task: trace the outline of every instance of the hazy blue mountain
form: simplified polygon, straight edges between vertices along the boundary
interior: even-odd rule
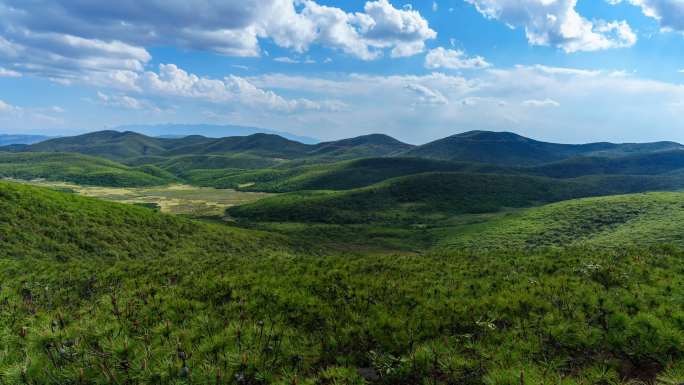
[[[37,135],[31,135],[9,134],[0,134],[0,146],[14,145],[19,144],[32,144],[40,142],[45,140],[50,139],[50,137]]]
[[[300,136],[280,131],[262,128],[232,125],[189,124],[161,124],[157,125],[127,125],[114,128],[118,131],[132,131],[151,136],[170,138],[175,138],[193,135],[200,135],[212,138],[221,138],[237,136],[247,136],[255,134],[273,134],[281,136],[285,138],[307,144],[315,144],[321,141],[317,139],[305,136]]]

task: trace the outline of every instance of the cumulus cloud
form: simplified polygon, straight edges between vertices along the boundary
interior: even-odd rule
[[[219,104],[238,103],[243,105],[283,112],[292,112],[310,110],[339,110],[344,108],[344,104],[336,101],[323,99],[319,101],[314,101],[304,98],[288,99],[281,96],[272,91],[259,88],[245,78],[233,75],[220,79],[202,77],[189,73],[173,64],[160,64],[158,72],[146,71],[135,81],[135,89],[141,93],[170,98],[186,98],[206,101]]]
[[[439,138],[461,131],[473,129],[514,131],[537,138],[569,142],[591,140],[621,140],[640,141],[667,138],[682,140],[684,136],[676,137],[672,125],[681,110],[671,107],[684,99],[684,86],[671,83],[640,78],[632,73],[617,73],[611,70],[594,70],[531,65],[508,68],[488,68],[465,76],[437,72],[424,75],[382,76],[357,74],[339,75],[334,77],[296,76],[281,74],[266,74],[247,78],[258,88],[281,90],[289,95],[303,95],[312,100],[334,98],[347,105],[354,113],[329,111],[309,111],[292,119],[249,121],[291,130],[308,127],[308,134],[327,139],[331,134],[351,136],[379,129],[410,142],[421,142],[428,138]]]
[[[558,47],[568,53],[580,51],[594,51],[612,48],[629,47],[635,44],[637,39],[636,35],[625,21],[606,21],[602,20],[590,21],[578,13],[576,9],[577,0],[465,0],[470,4],[474,5],[479,12],[489,19],[499,20],[512,28],[523,28],[530,44],[534,45],[553,46]]]
[[[425,59],[425,67],[429,69],[438,69],[440,68],[457,69],[487,68],[491,65],[481,56],[469,57],[462,51],[458,50],[446,49],[442,47],[438,47],[429,51]]]
[[[644,15],[656,19],[663,30],[684,32],[684,2],[675,0],[606,0],[613,5],[625,2],[641,8]]]
[[[349,13],[339,8],[321,5],[312,0],[203,0],[191,1],[121,0],[114,3],[65,0],[0,0],[0,62],[20,72],[36,74],[64,82],[70,82],[81,75],[90,81],[106,82],[110,76],[131,76],[127,72],[140,72],[151,58],[145,47],[167,45],[234,56],[261,56],[260,40],[267,39],[279,46],[302,54],[315,44],[341,51],[364,60],[375,59],[387,53],[394,57],[411,56],[423,51],[427,40],[435,38],[436,34],[419,12],[409,9],[397,9],[387,0],[367,1],[363,12]]]
[[[370,45],[376,47],[392,47],[391,53],[392,57],[402,57],[415,55],[423,51],[426,40],[434,39],[438,34],[429,27],[427,20],[422,17],[419,12],[415,11],[410,8],[402,10],[395,9],[387,0],[379,0],[377,1],[367,2],[364,8],[366,15],[357,15],[361,26],[361,32]]]

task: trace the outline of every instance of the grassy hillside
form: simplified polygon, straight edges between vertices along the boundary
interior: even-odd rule
[[[634,384],[633,380],[683,382],[684,337],[679,300],[684,294],[684,274],[679,270],[684,254],[673,249],[597,251],[587,249],[528,253],[449,252],[420,255],[313,255],[271,235],[188,221],[142,208],[107,203],[30,187],[0,183],[0,342],[0,381],[5,384],[151,383],[158,384],[482,384]]]
[[[529,166],[552,162],[578,156],[621,156],[681,149],[682,145],[671,142],[632,144],[595,143],[576,145],[550,143],[533,140],[513,133],[503,132],[473,131],[455,135],[416,147],[404,153],[404,156],[411,156],[447,160],[487,163],[511,166]]]
[[[99,158],[76,154],[52,153],[0,153],[0,177],[22,179],[45,179],[55,181],[65,181],[85,185],[125,187],[137,187],[161,185],[176,181],[172,175],[154,166],[129,167],[115,162]]]
[[[391,156],[400,154],[414,147],[414,146],[401,142],[387,135],[379,134],[371,134],[337,141],[320,143],[310,152],[310,156],[321,158],[330,158],[340,160],[359,158]]]
[[[566,201],[507,214],[479,224],[465,226],[451,230],[442,243],[448,247],[477,249],[502,248],[506,249],[515,248],[560,247],[587,246],[609,248],[617,248],[663,244],[668,243],[684,246],[684,205],[684,193],[672,192],[653,193],[581,199]]]
[[[684,184],[683,178],[622,176],[588,177],[564,180],[517,175],[451,173],[426,173],[392,179],[364,188],[339,192],[327,191],[291,193],[264,199],[254,203],[229,209],[229,214],[235,217],[261,221],[321,222],[330,223],[407,222],[431,221],[448,215],[468,213],[494,212],[507,207],[524,207],[546,202],[552,202],[581,197],[681,188]]]
[[[63,152],[76,153],[101,157],[109,159],[118,160],[139,156],[148,155],[158,155],[166,151],[161,140],[130,132],[103,131],[94,133],[71,137],[59,138],[49,140],[32,145],[26,148],[27,151],[36,152]]]
[[[504,172],[516,174],[524,173],[519,170],[483,164],[458,162],[453,162],[416,158],[387,157],[383,158],[365,158],[342,162],[310,164],[284,163],[274,167],[251,170],[197,170],[186,173],[193,183],[222,188],[232,188],[247,191],[276,192],[289,192],[307,190],[346,190],[368,186],[392,178],[428,172],[470,172],[485,173]]]

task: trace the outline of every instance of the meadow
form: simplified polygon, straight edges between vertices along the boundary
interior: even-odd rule
[[[140,205],[159,210],[166,213],[185,215],[198,218],[209,218],[214,217],[223,218],[227,208],[237,205],[253,202],[269,195],[265,193],[244,192],[227,189],[219,189],[178,184],[150,187],[110,187],[88,186],[65,182],[54,182],[43,180],[11,180],[19,183],[45,187],[59,191],[72,192],[82,196],[98,198],[109,201]]]

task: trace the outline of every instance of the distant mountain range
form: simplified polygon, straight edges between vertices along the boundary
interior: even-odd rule
[[[573,161],[549,166],[554,169],[595,167],[596,160],[578,162],[576,158],[598,158],[637,157],[630,160],[631,164],[639,163],[639,156],[647,154],[669,154],[656,157],[663,162],[677,162],[684,154],[684,146],[676,142],[632,143],[622,143],[559,144],[539,141],[508,132],[472,131],[455,135],[419,146],[409,145],[384,134],[374,134],[335,141],[313,144],[305,143],[274,134],[259,133],[242,136],[230,136],[217,138],[195,135],[181,137],[169,136],[148,136],[134,131],[100,131],[77,136],[56,138],[32,144],[4,147],[4,151],[37,152],[69,152],[102,157],[118,161],[130,161],[137,158],[161,157],[165,158],[187,156],[236,156],[266,158],[273,160],[332,161],[374,157],[412,157],[451,161],[485,163],[499,166],[522,167],[545,165],[558,162]],[[182,132],[196,126],[146,126],[156,133]],[[604,165],[610,169],[616,165]],[[217,126],[207,126],[217,130]]]
[[[32,144],[40,142],[45,140],[50,139],[50,137],[37,135],[27,135],[5,134],[0,134],[0,146],[4,146],[18,144]]]
[[[671,142],[659,142],[638,144],[634,143],[617,144],[604,142],[575,145],[550,143],[533,140],[510,132],[472,131],[455,135],[416,147],[403,155],[444,160],[476,162],[512,166],[526,166],[537,165],[582,156],[590,156],[611,157],[641,154],[684,149],[682,144]]]
[[[60,152],[77,153],[105,158],[118,161],[130,161],[136,158],[193,156],[228,155],[236,155],[283,160],[303,159],[336,160],[396,155],[413,147],[386,135],[374,134],[351,139],[315,144],[307,144],[291,140],[278,135],[261,133],[244,136],[234,136],[222,138],[211,138],[195,135],[178,138],[153,137],[130,131],[123,132],[115,131],[100,131],[77,136],[57,138],[30,145],[5,147],[4,151],[25,152]]]
[[[166,138],[180,138],[193,135],[199,135],[212,138],[220,138],[236,136],[245,136],[262,133],[278,135],[287,139],[307,144],[315,144],[321,141],[311,137],[294,135],[289,133],[275,130],[254,127],[231,125],[190,124],[161,124],[159,125],[127,125],[116,127],[114,130],[123,132],[128,131],[136,132],[150,136]]]

